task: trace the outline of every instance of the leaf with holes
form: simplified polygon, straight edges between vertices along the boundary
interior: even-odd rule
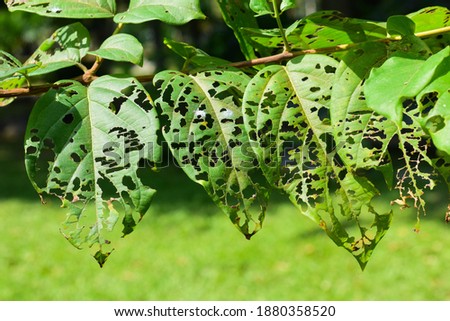
[[[42,45],[37,49],[25,63],[24,65],[38,65],[39,68],[29,73],[30,76],[40,75],[64,68],[69,67],[81,62],[81,60],[88,52],[90,44],[90,36],[88,31],[82,24],[77,22],[57,29],[49,38],[44,41]]]
[[[143,184],[140,177],[140,168],[147,162],[156,162],[160,155],[160,147],[157,142],[157,132],[159,124],[156,112],[145,89],[134,78],[118,78],[104,75],[96,80],[87,88],[76,82],[70,83],[57,90],[52,89],[38,100],[31,113],[25,137],[26,167],[30,180],[39,194],[57,195],[61,200],[63,206],[69,209],[67,219],[62,228],[62,232],[68,240],[78,248],[95,246],[99,258],[105,259],[110,252],[111,237],[114,237],[113,229],[119,219],[119,212],[122,212],[123,235],[129,234],[148,209],[155,190]],[[94,203],[94,210],[86,205]]]
[[[370,202],[377,192],[373,185],[364,177],[360,177],[343,165],[337,156],[335,142],[332,135],[332,127],[330,121],[330,102],[332,89],[338,64],[334,59],[321,55],[312,55],[293,59],[285,66],[272,66],[264,68],[250,81],[244,96],[244,121],[260,165],[265,176],[271,184],[285,191],[293,202],[302,213],[317,222],[327,233],[334,242],[351,252],[363,269],[366,264],[374,248],[389,227],[390,215],[383,215],[376,213]],[[347,226],[349,220],[359,232],[357,236],[350,235],[340,218],[344,218]],[[371,225],[365,226],[360,216],[373,218]],[[375,228],[375,232],[370,229]]]
[[[424,8],[416,12],[407,15],[416,25],[415,32],[424,32],[436,29],[444,28],[450,26],[450,11],[448,8],[435,6],[431,7]],[[444,33],[424,38],[421,40],[426,43],[431,52],[436,53],[446,47],[450,42],[450,33]]]
[[[195,19],[204,19],[205,17],[200,8],[199,0],[173,0],[169,1],[163,0],[131,0],[128,10],[125,12],[117,14],[114,18],[115,23],[140,23],[155,20],[159,20],[166,23],[178,25],[184,24]]]
[[[340,12],[334,11],[320,11],[312,14],[296,22],[291,26],[286,29],[289,31],[287,38],[292,49],[317,49],[363,42],[386,38],[386,29],[380,24],[367,20],[344,17]],[[278,29],[256,29],[246,28],[248,35],[253,42],[257,44],[274,48],[283,48],[282,40]]]
[[[142,66],[143,60],[143,54],[144,50],[142,45],[134,36],[127,34],[117,34],[110,37],[105,40],[100,47],[100,48],[94,51],[90,51],[89,54],[95,55],[103,58],[115,61],[119,61],[130,62],[134,64]]]
[[[61,18],[85,19],[96,18],[109,18],[113,17],[116,10],[116,4],[115,0],[29,0],[25,1],[21,0],[6,0],[5,2],[10,11],[25,11],[45,16]]]
[[[372,68],[384,60],[387,54],[385,45],[378,43],[368,43],[360,48],[348,52],[343,58],[336,71],[336,75],[331,96],[330,109],[331,122],[339,156],[345,165],[355,171],[359,169],[368,170],[374,168],[381,169],[389,186],[392,186],[392,164],[387,157],[388,144],[396,133],[396,127],[393,122],[378,114],[368,107],[364,94],[364,82]]]
[[[408,57],[391,57],[380,67],[372,71],[365,85],[365,93],[368,105],[371,109],[383,115],[394,122],[397,128],[396,133],[399,139],[399,146],[403,155],[403,163],[397,172],[397,183],[396,187],[400,193],[400,197],[396,202],[404,207],[407,206],[407,200],[412,199],[419,215],[426,212],[426,202],[423,196],[426,189],[433,189],[436,185],[440,170],[435,164],[445,162],[444,157],[438,162],[430,159],[429,152],[433,145],[445,152],[449,153],[448,142],[448,114],[445,110],[448,103],[448,72],[450,64],[450,48],[448,47],[426,60],[419,60]]]
[[[241,109],[241,101],[244,90],[250,78],[238,70],[212,70],[198,73],[194,75],[188,75],[175,71],[165,71],[156,75],[155,84],[161,92],[161,96],[156,102],[165,117],[168,117],[168,125],[163,128],[163,134],[174,156],[187,175],[194,181],[202,185],[213,200],[229,217],[235,225],[248,239],[260,229],[264,218],[268,197],[266,189],[256,181],[255,171],[257,167],[254,163],[255,159],[245,131]]]
[[[403,114],[405,110],[404,106],[412,99],[414,100],[417,95],[435,81],[442,81],[441,77],[448,73],[448,69],[450,61],[450,47],[447,47],[438,53],[430,57],[426,61],[408,57],[391,57],[379,68],[373,69],[365,85],[365,92],[370,108],[382,115],[395,122],[400,129],[402,127]],[[442,95],[442,87],[440,92]]]

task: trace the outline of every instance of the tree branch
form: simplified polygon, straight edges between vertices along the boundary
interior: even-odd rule
[[[289,52],[287,51],[270,56],[250,60],[231,63],[230,66],[240,68],[250,67],[262,64],[274,63],[288,60],[301,55],[314,54],[324,54],[350,50],[364,43],[352,43],[350,44],[343,44],[334,46],[315,49],[307,49]],[[0,89],[0,98],[9,98],[23,96],[30,96],[39,95],[46,92],[51,89],[55,89],[67,86],[69,83],[63,83],[61,84],[46,84],[21,88],[7,89]],[[98,78],[95,74],[98,70],[102,62],[102,58],[96,60],[93,66],[82,75],[74,79],[75,80],[87,85],[97,78]],[[450,26],[417,33],[414,35],[420,38],[424,38],[438,35],[450,32]],[[396,36],[370,41],[373,42],[380,42],[385,43],[402,40],[402,36]],[[141,82],[152,82],[154,75],[136,76],[135,78]],[[121,27],[120,24],[115,32],[119,31]]]

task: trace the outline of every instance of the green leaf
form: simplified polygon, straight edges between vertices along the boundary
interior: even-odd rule
[[[415,23],[409,18],[405,16],[401,15],[397,15],[393,16],[390,16],[387,21],[387,29],[388,33],[392,36],[393,35],[410,36],[414,35],[415,29]]]
[[[370,70],[380,62],[384,60],[387,54],[385,45],[380,43],[368,43],[359,48],[348,52],[343,58],[338,66],[331,96],[330,109],[331,122],[338,153],[342,161],[352,170],[378,168],[384,163],[388,146],[397,129],[394,123],[377,114],[367,106],[364,94],[364,82],[370,73]],[[390,187],[392,183],[391,174],[385,179]],[[392,167],[390,162],[385,162],[390,168],[392,174]],[[384,172],[388,174],[389,170]]]
[[[306,17],[287,28],[287,37],[291,48],[296,49],[316,49],[363,42],[386,38],[386,30],[381,24],[366,20],[344,17],[341,13],[334,11],[321,11],[312,14]],[[278,29],[265,29],[245,28],[250,38],[254,43],[272,48],[283,48],[283,42]]]
[[[102,44],[99,49],[94,51],[90,51],[89,54],[95,55],[103,58],[115,61],[121,61],[130,62],[134,64],[142,66],[143,60],[143,54],[144,50],[142,45],[134,36],[127,34],[116,34],[106,39]]]
[[[165,45],[174,52],[186,60],[183,67],[183,71],[192,71],[207,70],[219,66],[226,66],[230,64],[230,62],[219,58],[210,56],[204,51],[186,43],[182,42],[175,41],[170,39],[164,39]]]
[[[337,155],[335,142],[331,134],[333,130],[330,119],[330,102],[335,75],[338,65],[334,59],[321,55],[309,55],[293,59],[284,66],[269,66],[260,71],[250,82],[244,96],[244,121],[260,165],[265,177],[272,185],[285,191],[289,196],[293,204],[305,215],[317,222],[327,233],[334,242],[352,253],[363,269],[375,246],[385,232],[387,227],[376,222],[386,220],[369,204],[378,191],[365,177],[360,177],[341,163]],[[360,234],[352,237],[349,232],[353,229],[344,228],[350,221]],[[365,215],[373,222],[368,226],[363,225]],[[376,232],[370,231],[371,227],[376,227]]]
[[[252,10],[259,16],[269,14],[273,15],[274,13],[272,2],[272,0],[250,0],[250,1],[249,5],[251,10]]]
[[[280,11],[283,12],[285,11],[296,7],[296,1],[294,0],[282,0],[280,7]]]
[[[184,24],[194,19],[204,19],[205,17],[200,8],[199,0],[173,0],[169,1],[163,0],[131,0],[128,10],[125,12],[117,14],[114,18],[115,23],[140,23],[155,20],[159,20],[166,23],[178,25]]]
[[[266,210],[268,195],[266,189],[257,182],[258,175],[255,176],[256,167],[254,163],[254,157],[245,131],[241,109],[241,99],[249,78],[240,70],[221,70],[217,69],[189,75],[175,71],[163,71],[155,76],[155,86],[161,90],[161,96],[156,101],[156,105],[161,108],[164,116],[168,118],[168,125],[164,127],[163,134],[176,160],[188,176],[194,181],[202,185],[213,200],[229,217],[233,223],[248,239],[261,228]]]
[[[143,184],[138,172],[145,162],[157,162],[160,156],[160,147],[157,142],[157,133],[159,126],[157,115],[148,95],[142,85],[132,78],[122,78],[103,76],[96,80],[87,88],[76,82],[62,83],[63,87],[57,90],[53,89],[40,98],[31,112],[25,139],[25,161],[27,172],[32,183],[39,194],[57,195],[61,200],[63,207],[68,209],[67,218],[62,228],[62,233],[76,248],[95,247],[99,253],[95,256],[105,259],[110,251],[111,238],[116,237],[112,231],[119,219],[118,213],[122,212],[123,235],[128,234],[147,211],[155,190]],[[94,208],[88,207],[93,202]]]
[[[418,11],[407,15],[416,25],[415,31],[420,32],[442,28],[450,25],[450,9],[443,7],[434,6],[424,8]]]
[[[435,146],[442,151],[450,155],[450,94],[449,90],[450,78],[450,57],[446,57],[439,65],[434,75],[434,80],[417,95],[416,100],[420,111],[420,115],[418,120],[422,127],[430,136]]]
[[[247,60],[257,58],[256,52],[258,52],[260,56],[270,56],[270,51],[265,46],[255,45],[252,43],[244,29],[245,28],[253,28],[258,29],[258,24],[252,11],[250,10],[248,2],[239,0],[217,0],[220,9],[225,22],[233,31],[237,40],[238,40],[241,50]]]
[[[396,123],[399,142],[399,147],[403,154],[404,165],[397,170],[397,187],[401,197],[395,201],[403,207],[407,207],[407,200],[412,199],[419,215],[426,212],[426,202],[423,196],[426,189],[432,190],[437,184],[436,180],[438,173],[443,171],[435,164],[442,163],[443,159],[437,161],[430,159],[428,150],[431,144],[429,134],[435,146],[445,152],[449,152],[448,137],[448,86],[450,62],[450,47],[447,47],[425,61],[403,57],[391,57],[379,68],[372,71],[369,78],[366,82],[365,90],[368,106]]]
[[[82,58],[87,54],[90,44],[90,36],[88,31],[82,24],[77,22],[57,29],[49,38],[45,40],[41,46],[31,56],[24,64],[26,66],[37,65],[39,68],[29,73],[30,76],[34,76],[48,73],[80,63]]]
[[[8,77],[12,76],[17,73],[22,74],[27,74],[31,70],[38,68],[38,64],[32,65],[22,66],[22,63],[10,54],[4,51],[0,50],[0,79],[8,78]]]
[[[109,18],[113,17],[116,10],[116,4],[115,0],[30,0],[26,1],[20,0],[9,0],[5,2],[10,11],[25,11],[38,14],[44,16],[63,18],[83,19],[84,18],[88,19],[95,18]]]
[[[365,93],[369,106],[375,111],[396,123],[399,128],[402,128],[403,110],[403,105],[406,100],[413,98],[426,86],[434,80],[436,70],[444,59],[448,57],[450,53],[450,46],[437,53],[425,61],[414,58],[398,56],[391,57],[379,68],[373,69],[365,85]]]

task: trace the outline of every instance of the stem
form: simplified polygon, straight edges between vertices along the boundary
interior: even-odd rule
[[[82,77],[82,81],[87,84],[93,81],[95,76],[95,75],[100,68],[103,62],[103,58],[98,56],[97,56],[95,61],[91,68],[90,69],[85,71]],[[120,32],[124,25],[123,23],[119,23],[116,27],[112,34],[112,35],[116,35]]]
[[[285,52],[289,52],[291,49],[291,48],[287,39],[284,28],[281,22],[280,17],[280,13],[278,5],[279,0],[272,0],[274,12],[274,16],[276,20],[278,27],[280,31],[281,36],[283,40],[284,46],[284,50]]]

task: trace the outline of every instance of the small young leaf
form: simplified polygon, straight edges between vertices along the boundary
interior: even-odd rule
[[[135,37],[128,34],[116,34],[106,39],[102,44],[99,49],[87,53],[98,56],[107,59],[115,61],[121,61],[130,62],[134,64],[142,66],[143,60],[143,54],[144,50],[142,45]]]
[[[415,29],[415,23],[409,18],[405,16],[401,15],[396,15],[394,16],[390,16],[387,21],[387,30],[388,32],[391,36],[396,35],[406,36],[410,36],[414,35]]]
[[[290,9],[294,8],[296,5],[296,1],[294,0],[282,0],[280,7],[280,11],[283,12]]]
[[[193,46],[183,42],[179,42],[169,39],[165,39],[164,42],[168,48],[186,60],[184,64],[183,69],[185,71],[197,72],[201,70],[208,70],[220,66],[226,66],[230,64],[230,62],[219,58],[210,56],[204,51]]]
[[[88,31],[82,24],[77,22],[57,29],[49,38],[45,40],[41,46],[31,56],[25,63],[24,66],[36,65],[40,68],[28,73],[31,76],[39,75],[52,72],[56,70],[72,66],[80,62],[83,57],[87,54],[90,44],[90,36]]]
[[[110,251],[111,239],[116,235],[111,233],[118,219],[118,213],[122,212],[123,235],[128,234],[147,211],[155,191],[142,183],[136,171],[147,162],[159,161],[160,147],[157,141],[157,134],[159,123],[156,112],[143,86],[134,79],[104,76],[97,79],[87,88],[76,82],[70,83],[57,90],[51,90],[39,99],[31,113],[25,139],[25,158],[26,170],[33,185],[38,192],[57,196],[61,199],[63,207],[68,209],[67,218],[62,228],[62,233],[75,246],[79,248],[95,246],[98,250],[96,257],[100,258],[100,265]],[[89,203],[94,203],[94,209],[86,208]]]
[[[165,0],[131,0],[128,10],[125,12],[117,14],[114,18],[115,23],[136,23],[134,24],[155,20],[159,20],[166,23],[178,25],[184,24],[194,19],[204,19],[205,17],[200,8],[199,0],[173,0],[169,1]]]
[[[115,0],[30,0],[26,1],[20,0],[9,0],[5,2],[10,11],[17,11],[17,10],[30,12],[45,16],[63,18],[81,19],[85,18],[89,19],[94,18],[109,18],[113,17],[116,10],[116,4]]]
[[[258,16],[262,15],[266,15],[269,14],[273,15],[274,13],[272,1],[275,1],[273,0],[250,0],[250,4],[249,5],[252,11],[253,10]]]

